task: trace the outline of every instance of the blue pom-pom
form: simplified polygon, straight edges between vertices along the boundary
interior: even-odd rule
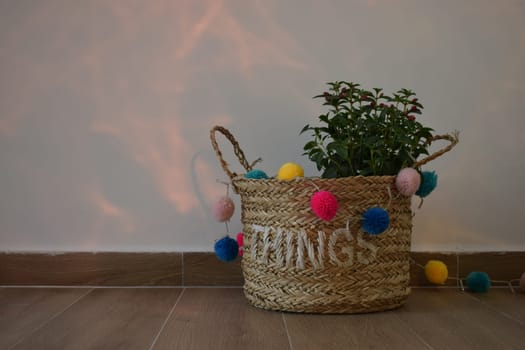
[[[237,241],[229,236],[225,236],[216,242],[214,246],[215,253],[218,259],[227,262],[233,261],[238,255],[239,247]]]
[[[423,171],[421,174],[421,183],[419,188],[416,194],[422,198],[426,197],[427,196],[436,188],[437,184],[437,174],[433,171]]]
[[[268,179],[268,178],[267,174],[263,171],[258,169],[254,169],[245,174],[245,178],[252,179]]]
[[[489,290],[491,283],[490,279],[488,274],[484,272],[476,271],[469,273],[466,279],[466,283],[469,290],[475,293],[485,293]]]
[[[373,207],[364,212],[362,219],[362,229],[366,232],[370,234],[377,235],[383,232],[389,227],[390,221],[388,212],[384,209],[379,207]]]

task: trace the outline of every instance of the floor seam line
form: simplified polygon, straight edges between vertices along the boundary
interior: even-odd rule
[[[183,288],[181,292],[170,311],[167,316],[152,342],[151,347],[150,345],[149,350],[152,350],[156,344],[160,336],[164,330],[171,317],[174,312],[184,293],[186,289],[187,288]]]
[[[285,315],[282,311],[281,313],[282,319],[284,326],[285,331],[287,336],[288,341],[290,350],[294,350],[292,343],[291,337],[288,328],[287,323],[285,317]]]
[[[64,313],[68,310],[79,301],[93,291],[93,289],[90,289],[85,293],[80,296],[62,310],[58,312],[28,334],[20,340],[7,349],[10,350],[14,348],[24,341],[29,338],[41,329],[43,328],[55,319]]]

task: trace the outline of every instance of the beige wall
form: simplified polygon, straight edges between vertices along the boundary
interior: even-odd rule
[[[311,177],[317,174],[301,152],[306,139],[297,133],[307,123],[314,123],[322,107],[310,97],[324,90],[324,82],[339,79],[357,81],[369,88],[380,86],[390,91],[404,87],[414,89],[425,107],[423,120],[439,132],[461,130],[461,142],[455,151],[426,167],[439,173],[439,188],[416,213],[413,240],[413,250],[525,250],[525,231],[522,226],[524,191],[522,183],[525,118],[525,6],[523,1],[299,1],[169,1],[42,1],[0,1],[0,249],[6,251],[50,250],[59,251],[171,251],[212,250],[213,241],[226,231],[224,225],[214,222],[209,213],[209,203],[226,190],[216,179],[226,180],[208,142],[208,128],[219,122],[234,131],[249,158],[264,157],[263,168],[272,174],[286,161],[302,162]],[[234,233],[241,229],[238,210],[229,228]]]

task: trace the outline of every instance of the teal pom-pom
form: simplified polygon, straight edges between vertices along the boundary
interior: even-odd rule
[[[216,242],[214,246],[215,253],[218,259],[227,262],[233,261],[237,256],[239,251],[239,247],[237,241],[229,236],[225,236]]]
[[[421,174],[421,183],[419,188],[415,194],[423,198],[427,196],[436,188],[437,184],[437,178],[438,178],[437,174],[433,171],[423,171]]]
[[[466,283],[469,290],[475,293],[485,293],[489,290],[491,283],[490,279],[488,274],[484,272],[476,271],[469,273],[466,279]]]
[[[366,232],[370,234],[377,235],[383,232],[389,227],[390,221],[388,212],[384,209],[379,207],[373,207],[364,212],[362,219],[362,229]]]
[[[268,175],[263,171],[258,169],[254,169],[245,174],[245,178],[252,179],[268,179]]]

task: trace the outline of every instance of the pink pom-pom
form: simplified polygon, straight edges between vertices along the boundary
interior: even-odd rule
[[[239,247],[239,256],[243,256],[243,233],[241,232],[239,232],[236,237],[237,242]]]
[[[405,196],[411,196],[415,194],[419,188],[421,183],[421,176],[417,170],[413,168],[405,168],[400,170],[400,171],[396,177],[396,187],[401,194]]]
[[[312,210],[317,216],[323,220],[328,221],[334,218],[337,212],[338,208],[338,203],[336,198],[331,192],[327,191],[317,191],[311,198],[311,206]]]
[[[232,217],[235,207],[234,203],[231,198],[225,196],[221,196],[215,203],[213,207],[213,216],[217,221],[224,222],[228,220]]]
[[[520,291],[525,292],[525,272],[524,272],[521,277],[520,280]]]

